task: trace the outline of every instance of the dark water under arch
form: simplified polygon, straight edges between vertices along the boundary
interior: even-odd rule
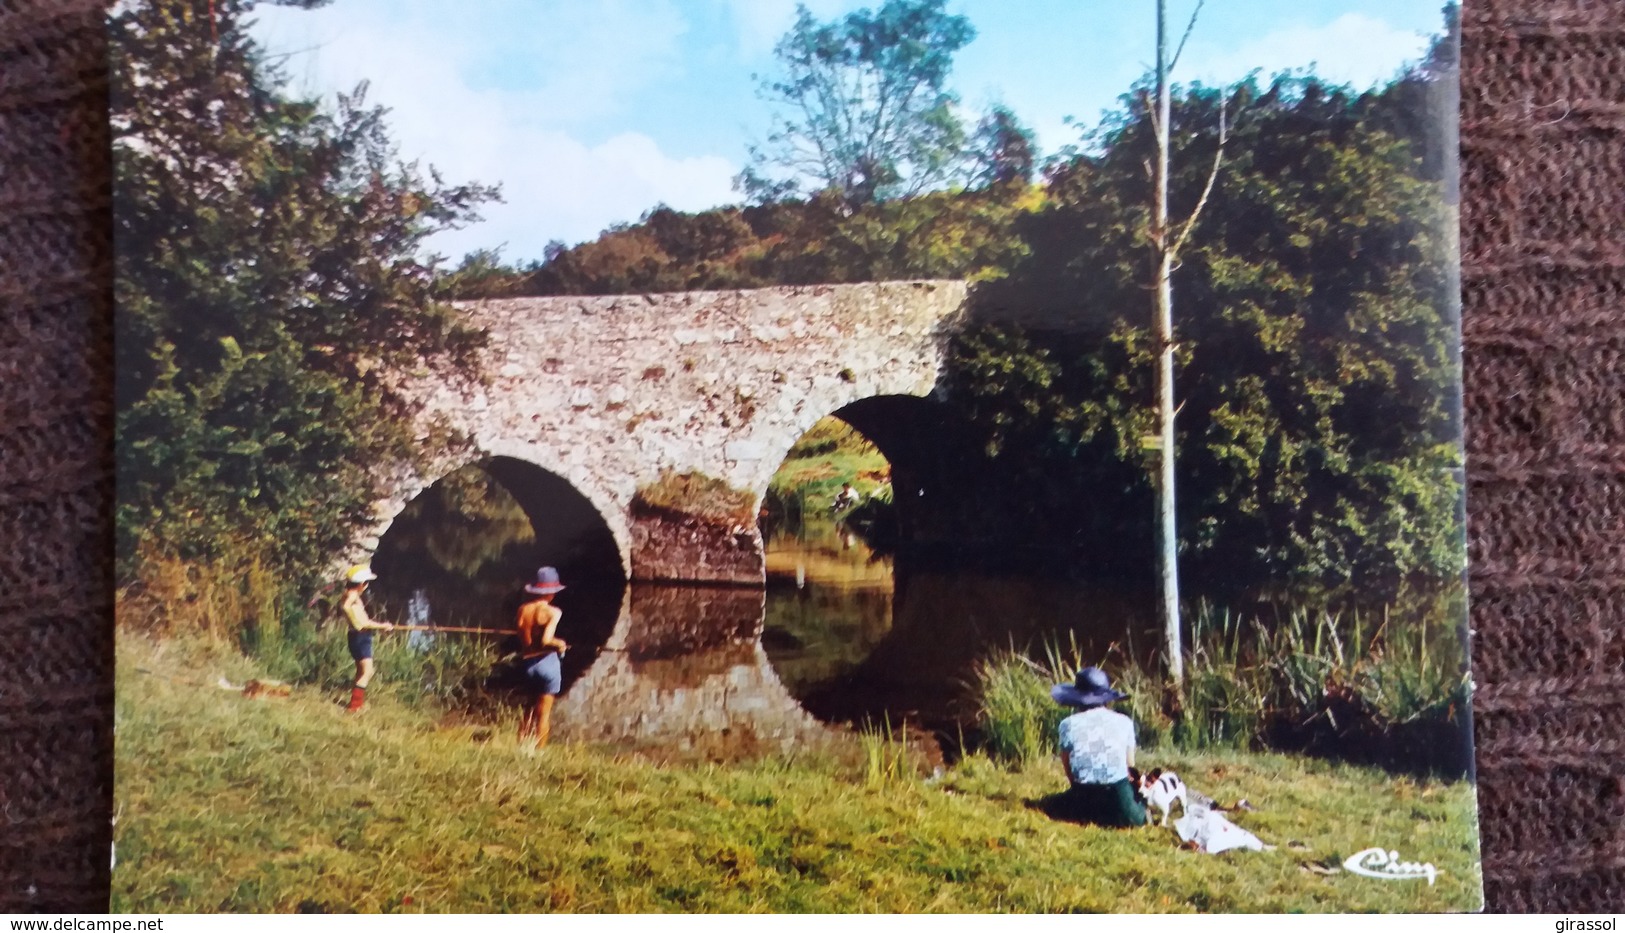
[[[502,456],[457,470],[412,499],[381,538],[372,564],[380,579],[370,588],[384,618],[404,622],[414,599],[427,604],[428,620],[433,625],[511,629],[519,606],[526,599],[522,588],[542,565],[555,565],[567,586],[554,600],[569,618],[568,651],[563,663],[566,685],[579,678],[611,635],[621,610],[626,583],[614,537],[592,504],[567,481],[535,465]]]
[[[788,691],[821,721],[843,723],[909,721],[937,731],[949,740],[973,728],[976,712],[971,688],[976,661],[1008,645],[1040,653],[1047,640],[1078,646],[1087,657],[1103,659],[1115,644],[1119,650],[1157,647],[1143,595],[1098,582],[1079,582],[948,569],[897,568],[890,558],[874,556],[861,540],[843,541],[839,531],[802,540],[787,537],[770,543],[762,644]]]
[[[557,566],[569,588],[557,598],[566,620],[560,634],[570,642],[561,717],[579,735],[596,740],[747,754],[806,741],[813,733],[802,719],[838,724],[908,720],[949,738],[972,727],[975,712],[967,696],[976,658],[1004,645],[1035,646],[1059,632],[1070,632],[1092,651],[1123,640],[1137,614],[1127,598],[1107,587],[983,573],[876,556],[862,540],[827,529],[825,536],[769,542],[767,588],[626,583],[613,538],[589,502],[562,479],[521,461],[492,460],[433,486],[413,501],[384,535],[373,563],[381,578],[373,587],[380,617],[404,622],[410,600],[421,591],[434,624],[509,629],[526,582],[542,562]],[[607,645],[616,630],[640,633],[630,644]],[[684,631],[708,632],[700,643],[684,641]]]
[[[1147,656],[1160,644],[1148,623],[1155,611],[1144,585],[1028,560],[1037,543],[1011,529],[1020,517],[1000,507],[975,446],[962,412],[938,399],[877,395],[831,413],[872,443],[889,464],[891,504],[883,510],[888,528],[878,552],[827,513],[827,503],[802,498],[798,518],[766,527],[767,586],[762,643],[784,686],[810,711],[827,722],[855,723],[905,720],[934,729],[951,740],[972,730],[976,716],[973,686],[977,662],[1009,646],[1040,656],[1047,642],[1076,647],[1089,660],[1103,660],[1111,649]]]

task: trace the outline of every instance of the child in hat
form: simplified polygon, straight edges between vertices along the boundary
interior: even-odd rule
[[[1146,809],[1136,798],[1129,772],[1133,768],[1136,743],[1133,719],[1110,709],[1108,705],[1128,696],[1111,688],[1107,674],[1092,665],[1079,670],[1074,683],[1054,685],[1050,694],[1057,702],[1080,710],[1062,721],[1057,734],[1062,764],[1071,785],[1064,798],[1068,817],[1113,828],[1145,825]]]
[[[356,674],[350,701],[347,707],[348,712],[359,712],[364,706],[367,687],[374,672],[373,651],[373,633],[378,630],[392,631],[394,627],[391,623],[378,623],[371,620],[361,599],[368,583],[378,578],[368,565],[355,565],[346,574],[346,591],[340,605],[348,621],[348,645],[351,656],[356,663]]]
[[[525,710],[519,727],[518,740],[522,743],[529,737],[534,737],[537,750],[549,741],[552,709],[562,685],[561,658],[569,646],[555,634],[563,612],[551,604],[554,596],[563,589],[557,570],[551,566],[538,569],[535,583],[525,585],[525,591],[535,597],[520,606],[517,621],[521,656],[525,679],[533,700]]]

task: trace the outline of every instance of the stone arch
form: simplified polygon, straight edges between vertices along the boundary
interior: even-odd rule
[[[401,598],[417,587],[424,589],[431,607],[455,608],[452,614],[437,616],[437,623],[490,628],[507,628],[524,597],[521,586],[539,564],[556,565],[567,587],[556,602],[566,612],[569,632],[561,635],[575,647],[564,659],[566,684],[580,676],[611,638],[622,612],[626,588],[624,555],[605,518],[587,496],[566,478],[529,461],[505,456],[487,456],[463,460],[457,470],[478,469],[510,495],[530,524],[533,540],[516,542],[475,559],[461,570],[451,570],[429,557],[426,542],[433,529],[415,522],[407,539],[393,546],[389,534],[396,529],[407,502],[397,510],[374,544],[374,563],[382,578],[380,584]],[[434,489],[457,471],[448,469],[413,493],[413,500]]]
[[[466,449],[432,453],[438,464],[423,476],[401,475],[398,496],[379,504],[376,530],[358,549],[370,553],[407,500],[457,467],[499,456],[527,462],[563,480],[590,503],[614,540],[622,571],[628,579],[737,588],[731,598],[713,598],[704,612],[668,611],[660,599],[624,600],[617,625],[593,669],[634,673],[642,684],[660,683],[661,703],[688,695],[686,656],[706,656],[700,681],[713,686],[758,679],[766,692],[730,693],[730,707],[764,737],[800,730],[793,709],[782,707],[754,637],[740,631],[744,621],[759,625],[759,609],[745,605],[765,582],[754,510],[789,446],[822,415],[856,405],[856,417],[919,470],[932,470],[930,451],[941,438],[915,437],[884,424],[889,418],[926,425],[906,404],[933,405],[949,340],[966,322],[967,284],[959,281],[913,281],[660,294],[493,299],[455,304],[464,322],[488,337],[479,354],[480,380],[465,380],[428,370],[405,377],[400,390],[420,407],[419,436],[425,440],[452,432],[468,440]],[[659,500],[644,493],[682,476],[720,487],[743,504],[722,516],[645,508]],[[584,678],[578,705],[602,722],[631,695],[630,679],[605,673]],[[908,397],[912,402],[864,402],[875,397]],[[767,724],[755,709],[780,709]],[[589,703],[587,694],[618,699]],[[651,651],[669,645],[676,656]],[[637,728],[654,729],[646,715]]]
[[[889,462],[893,487],[892,514],[896,521],[896,535],[874,542],[890,560],[892,584],[886,612],[891,612],[893,629],[868,648],[856,666],[838,672],[832,680],[793,687],[797,700],[814,715],[826,722],[854,722],[901,713],[917,690],[911,683],[901,691],[885,675],[887,665],[908,666],[911,652],[932,635],[928,629],[895,630],[911,576],[920,562],[934,563],[940,551],[959,545],[968,507],[962,487],[970,457],[971,434],[962,413],[936,395],[871,394],[805,420],[797,439],[822,417],[837,417],[867,438]],[[770,595],[786,612],[810,599],[798,580],[794,591],[785,583],[770,587]],[[878,594],[837,595],[827,591],[811,598],[813,603],[830,598],[856,600],[869,607],[861,610],[851,601],[845,605],[862,615],[872,611]],[[871,659],[884,652],[886,663],[871,663]],[[785,649],[793,655],[800,647],[794,643]],[[780,464],[793,443],[780,454]],[[770,662],[778,657],[769,649]],[[826,584],[810,583],[814,590]]]
[[[832,416],[846,422],[874,443],[890,464],[901,533],[908,550],[936,550],[952,539],[964,511],[952,495],[956,468],[965,462],[970,442],[963,418],[953,407],[934,396],[881,392],[860,395],[826,411],[809,411],[796,421],[793,435],[775,445],[776,456],[769,458],[770,465],[752,491],[761,503],[772,477],[795,443],[822,418]]]
[[[614,535],[610,522],[585,494],[566,478],[526,460],[504,456],[491,456],[478,464],[510,492],[531,519],[539,550],[553,560],[567,580],[572,569],[597,574],[613,564],[621,581],[625,579],[624,551]]]
[[[786,447],[819,415],[875,394],[929,394],[937,384],[948,340],[964,322],[967,285],[954,281],[913,281],[708,292],[483,300],[456,305],[468,325],[486,333],[478,381],[458,380],[433,371],[407,377],[400,390],[421,405],[420,435],[427,439],[450,430],[467,438],[479,456],[509,456],[533,462],[571,481],[599,509],[620,547],[625,571],[632,578],[761,584],[749,504],[739,509],[745,519],[694,523],[695,516],[669,515],[651,525],[632,511],[641,494],[673,476],[703,476],[736,491],[763,490],[777,465],[767,454]],[[684,561],[683,550],[715,552],[715,560]],[[382,508],[380,529],[401,505],[393,501]],[[423,487],[407,478],[403,492]],[[689,542],[690,533],[715,540]]]
[[[524,473],[534,471],[534,481],[549,491],[556,501],[570,501],[568,528],[578,529],[594,520],[606,530],[613,543],[623,576],[628,569],[629,535],[624,497],[615,490],[573,476],[569,465],[540,444],[495,442],[438,459],[425,472],[403,474],[395,480],[396,495],[375,505],[376,524],[356,543],[357,559],[369,559],[384,536],[407,505],[424,492],[458,470],[498,463],[509,479],[497,478],[507,488],[511,481],[525,487]],[[530,496],[532,506],[543,506],[548,495],[547,491]],[[527,514],[537,517],[528,506]]]

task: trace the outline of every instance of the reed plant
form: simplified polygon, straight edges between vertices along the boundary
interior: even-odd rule
[[[1362,692],[1383,717],[1390,722],[1403,723],[1460,716],[1470,703],[1471,679],[1449,652],[1441,650],[1437,638],[1429,637],[1429,633],[1405,627],[1385,637],[1374,649],[1372,659],[1361,671]]]
[[[1471,689],[1450,606],[1432,614],[1407,611],[1401,624],[1392,608],[1377,615],[1299,607],[1280,612],[1270,621],[1202,603],[1191,608],[1183,690],[1176,713],[1160,671],[1128,646],[1113,645],[1099,658],[1084,658],[1072,633],[1050,638],[1034,653],[1008,648],[993,653],[976,668],[973,688],[979,707],[980,747],[993,759],[1019,765],[1054,754],[1057,723],[1068,713],[1049,698],[1050,685],[1071,679],[1078,667],[1092,663],[1109,670],[1118,689],[1130,694],[1120,707],[1135,720],[1140,747],[1203,751],[1309,748],[1393,763],[1395,757],[1420,757],[1415,766],[1463,770],[1462,762],[1413,748],[1392,754],[1385,747],[1416,746],[1400,732],[1446,737],[1464,727]]]
[[[863,772],[865,785],[870,788],[894,787],[915,782],[918,776],[918,757],[909,741],[908,727],[905,720],[895,732],[888,720],[882,720],[878,725],[867,721],[858,731],[858,741],[863,754]]]
[[[1157,670],[1138,663],[1131,645],[1112,645],[1096,665],[1111,672],[1115,688],[1129,695],[1118,707],[1135,721],[1137,745],[1145,750],[1169,747],[1174,744],[1176,721],[1170,713],[1166,699],[1166,685]]]
[[[1240,615],[1202,603],[1191,616],[1191,646],[1186,665],[1184,714],[1175,725],[1176,745],[1188,749],[1246,748],[1256,744],[1268,714],[1272,690],[1268,676],[1258,667],[1258,653],[1253,649],[1263,628],[1244,620]]]
[[[997,760],[1020,765],[1054,754],[1057,727],[1066,714],[1049,696],[1052,671],[1013,647],[1001,650],[980,662],[974,669],[973,689],[978,698],[980,743],[988,755]]]

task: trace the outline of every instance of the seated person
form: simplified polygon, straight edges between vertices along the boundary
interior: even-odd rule
[[[841,490],[835,497],[832,504],[832,510],[838,512],[856,506],[861,498],[850,482],[843,484]]]
[[[1054,685],[1050,694],[1057,702],[1081,710],[1064,719],[1058,729],[1058,744],[1063,767],[1071,784],[1062,806],[1068,818],[1114,828],[1145,825],[1147,817],[1145,807],[1137,800],[1128,770],[1133,767],[1136,743],[1134,722],[1127,716],[1107,708],[1127,696],[1110,688],[1108,675],[1092,665],[1079,670],[1074,683]]]

